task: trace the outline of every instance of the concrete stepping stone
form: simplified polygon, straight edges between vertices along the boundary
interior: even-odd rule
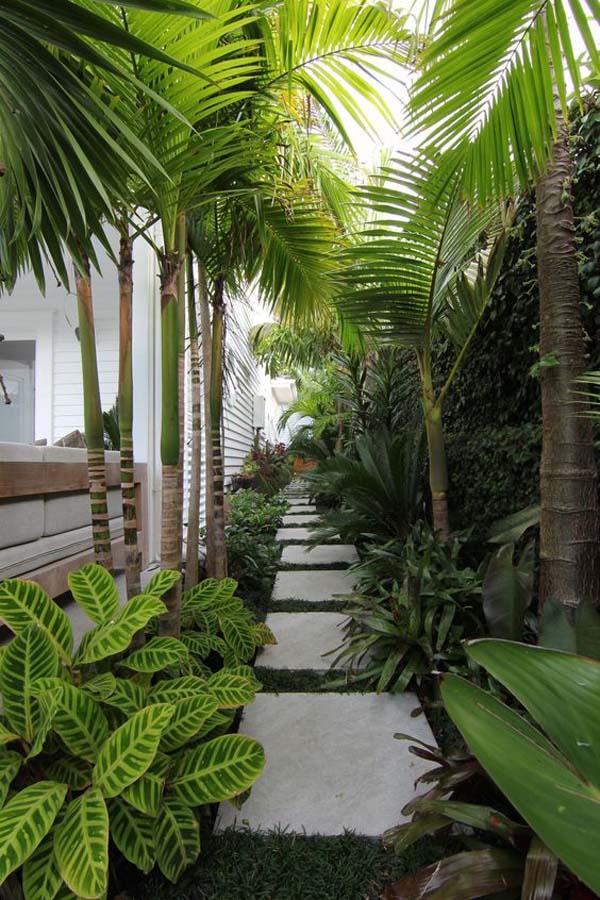
[[[355,583],[355,578],[345,570],[324,570],[318,571],[303,570],[299,571],[281,571],[277,573],[272,596],[273,601],[292,599],[318,603],[342,598],[336,595],[347,595],[351,593]]]
[[[283,564],[304,566],[338,564],[350,564],[359,561],[358,553],[352,544],[322,544],[311,547],[301,545],[284,547],[281,558]]]
[[[227,803],[220,806],[217,829],[221,830],[234,824],[247,824],[256,832],[281,825],[296,833],[337,835],[348,829],[373,838],[402,820],[401,810],[415,795],[414,780],[432,767],[431,763],[409,754],[408,743],[394,740],[394,732],[405,732],[433,745],[435,741],[425,716],[411,718],[410,713],[419,704],[414,694],[287,694],[259,694],[254,703],[245,709],[239,732],[255,737],[265,748],[267,763],[262,776],[252,789],[251,796],[239,811]]]
[[[315,504],[311,502],[310,497],[289,497],[288,501],[291,506],[296,506],[301,505],[310,506],[311,508],[315,508]]]
[[[310,514],[288,514],[283,517],[282,522],[284,526],[292,526],[303,525],[313,523],[317,523],[319,519],[316,513]]]
[[[342,614],[325,612],[302,612],[298,613],[269,613],[266,623],[276,636],[278,644],[265,646],[261,651],[256,664],[263,667],[288,670],[309,669],[319,673],[326,673],[334,656],[323,656],[341,645],[343,637],[342,626],[348,617]]]
[[[288,541],[309,541],[313,536],[312,530],[306,527],[286,527],[278,530],[276,534],[276,539],[283,542]]]
[[[288,515],[298,515],[310,513],[317,514],[316,506],[313,504],[301,504],[295,505],[289,507],[288,511]]]

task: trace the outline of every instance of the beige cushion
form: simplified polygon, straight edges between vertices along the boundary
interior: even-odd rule
[[[60,493],[62,494],[47,495],[44,506],[44,535],[49,536],[83,527],[91,524],[91,508],[88,492]],[[118,518],[122,513],[122,505],[120,488],[111,488],[108,492],[108,501],[109,519]]]

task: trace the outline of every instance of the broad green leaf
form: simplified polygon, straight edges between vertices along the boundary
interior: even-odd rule
[[[105,743],[100,752],[92,775],[94,784],[100,789],[105,797],[114,797],[121,793],[123,789],[141,777],[150,766],[155,757],[161,736],[173,715],[173,707],[167,704],[156,704],[139,711],[113,733]]]
[[[144,590],[144,593],[150,595],[160,598],[179,582],[181,578],[181,573],[174,570],[160,570],[152,576]]]
[[[252,626],[252,630],[254,641],[257,646],[272,645],[277,645],[277,638],[269,627],[264,622],[258,622]]]
[[[238,734],[228,734],[214,739],[187,752],[181,757],[170,781],[170,787],[176,798],[186,805],[192,807],[229,799],[247,790],[259,777],[265,764],[264,750],[258,742],[251,738]]]
[[[162,737],[160,746],[165,751],[170,752],[183,746],[197,734],[209,717],[218,710],[218,701],[212,693],[205,693],[179,700],[174,703],[174,714]]]
[[[57,676],[59,669],[59,659],[55,646],[45,630],[35,625],[29,625],[10,642],[0,660],[0,693],[2,694],[5,716],[10,727],[31,743],[35,736],[41,717],[41,711],[37,700],[32,691],[33,684],[39,679]]]
[[[231,674],[229,670],[224,669],[217,673],[209,680],[208,685],[210,690],[216,697],[220,708],[233,708],[245,705],[252,702],[255,698],[255,691],[252,683],[245,678],[238,675]]]
[[[56,677],[53,687],[56,692],[56,701],[53,717],[53,729],[59,736],[69,751],[75,756],[92,762],[96,760],[98,753],[108,736],[108,725],[102,709],[98,703],[82,690]],[[48,684],[47,678],[43,684]]]
[[[186,599],[189,603],[191,608],[200,610],[212,608],[217,610],[226,605],[228,601],[232,599],[237,589],[238,583],[233,579],[227,578],[219,580],[213,578],[209,578],[204,580],[186,593]]]
[[[158,672],[170,666],[185,662],[188,658],[188,650],[182,642],[173,637],[154,637],[141,648],[122,660],[122,664],[128,668],[138,672],[147,673],[153,673]]]
[[[8,579],[0,582],[0,617],[16,635],[30,625],[37,624],[45,629],[62,657],[69,661],[73,648],[73,635],[71,623],[66,613],[48,595],[37,583],[21,579]]]
[[[2,810],[0,818],[0,885],[4,882],[8,875],[20,867],[29,857],[49,832],[61,808],[68,789],[67,786],[50,781],[41,781],[24,789],[11,798]]]
[[[600,827],[600,808],[595,787],[581,777],[544,736],[508,707],[475,686],[455,676],[447,676],[442,685],[442,696],[448,712],[459,728],[473,753],[512,804],[545,844],[596,893],[600,888],[600,873],[598,869],[595,835]],[[552,695],[552,704],[556,714],[568,712],[559,697]],[[564,654],[532,648],[539,654],[553,653],[557,657]],[[568,732],[569,723],[567,718],[562,725]],[[573,687],[577,681],[569,679],[568,686]],[[564,655],[564,659],[578,659]]]
[[[118,797],[110,803],[110,834],[117,847],[126,859],[146,875],[153,868],[156,856],[155,845],[155,832],[158,825],[154,819],[144,815]]]
[[[112,694],[115,689],[116,680],[114,674],[107,672],[95,676],[80,686],[82,690],[99,701],[103,701]]]
[[[35,738],[26,759],[29,761],[39,755],[43,750],[47,739],[52,730],[55,714],[57,709],[62,687],[39,691],[37,689],[39,682],[34,687],[34,691],[40,710],[40,717],[37,725]],[[54,678],[47,681],[53,682]]]
[[[152,817],[157,817],[161,805],[166,776],[172,764],[171,759],[159,751],[152,764],[145,774],[123,790],[122,795],[127,802],[140,812]]]
[[[117,708],[129,717],[141,709],[145,704],[146,700],[146,696],[142,687],[135,683],[132,679],[122,678],[114,680],[114,687],[111,693],[104,701],[106,705]]]
[[[22,881],[25,900],[53,900],[63,883],[56,861],[54,853],[54,830],[61,817],[62,810],[55,821],[54,828],[42,841],[23,866]]]
[[[255,691],[258,691],[262,689],[262,685],[255,673],[254,668],[250,665],[240,665],[233,668],[229,669],[230,673],[244,678],[249,681]]]
[[[104,897],[108,886],[108,861],[109,823],[108,810],[100,789],[92,787],[68,805],[63,820],[55,831],[54,850],[59,871],[66,884],[77,896],[93,899]]]
[[[221,630],[226,641],[240,660],[246,662],[253,656],[256,648],[255,638],[252,626],[241,619],[224,615],[219,615],[219,622]]]
[[[90,563],[68,574],[68,585],[75,600],[92,620],[101,626],[118,615],[120,604],[119,592],[114,578],[104,567],[95,563]]]
[[[200,836],[198,823],[193,812],[182,803],[173,798],[169,798],[164,804],[160,811],[156,841],[156,855],[158,864],[163,874],[174,883],[178,881],[186,868],[196,860],[200,852]]]
[[[9,730],[4,724],[5,723],[0,722],[0,746],[2,746],[15,741],[20,740],[20,736],[14,732]],[[0,671],[1,669],[1,663],[0,665]]]
[[[229,730],[235,715],[235,710],[228,710],[226,711],[218,711],[206,720],[196,737],[199,738],[205,737],[214,732],[222,733]]]
[[[78,791],[82,791],[91,784],[92,778],[92,767],[88,762],[64,755],[47,764],[47,773],[54,780],[63,782],[72,789]]]
[[[95,628],[87,634],[76,657],[76,662],[80,664],[88,664],[122,652],[128,648],[134,635],[140,630],[145,627],[152,618],[164,612],[165,608],[164,603],[155,597],[143,594],[134,598],[125,605],[115,619]]]
[[[13,751],[0,751],[0,808],[4,805],[12,782],[19,771],[22,763],[22,758],[20,754]]]
[[[152,703],[158,703],[175,701],[186,697],[190,697],[194,696],[198,693],[205,693],[207,688],[207,680],[194,675],[190,675],[161,681],[151,688],[148,697],[148,701]]]
[[[500,548],[490,561],[487,568],[482,588],[483,605],[486,618],[492,636],[512,640],[520,640],[523,632],[525,613],[530,604],[533,590],[533,543],[528,546],[516,563],[513,559],[515,548],[513,544],[506,544]]]

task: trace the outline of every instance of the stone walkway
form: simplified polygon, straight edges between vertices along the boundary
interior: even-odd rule
[[[258,831],[280,826],[301,834],[340,835],[347,828],[366,836],[376,837],[402,820],[401,809],[415,795],[414,782],[431,764],[408,753],[408,743],[394,740],[394,734],[401,731],[431,744],[435,742],[425,716],[410,717],[418,702],[414,694],[339,693],[322,691],[315,693],[260,693],[254,703],[245,709],[239,731],[255,737],[264,745],[268,761],[264,773],[240,811],[225,803],[221,807],[217,824],[219,831],[236,823]],[[278,639],[278,645],[264,648],[257,660],[257,666],[289,672],[301,670],[323,675],[329,668],[329,657],[324,655],[340,644],[343,614],[320,611],[318,604],[337,599],[351,590],[353,581],[346,567],[357,559],[355,547],[341,543],[314,547],[283,543],[282,567],[276,579],[267,623]],[[300,481],[288,487],[289,510],[277,535],[279,540],[311,540],[306,525],[319,519]],[[277,611],[278,602],[295,600],[314,605],[309,611],[297,612]]]

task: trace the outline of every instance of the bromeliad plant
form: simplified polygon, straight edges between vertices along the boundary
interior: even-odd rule
[[[69,585],[76,602],[95,623],[76,650],[70,620],[36,583],[15,579],[0,584],[0,616],[15,634],[0,659],[0,691],[4,711],[0,723],[0,886],[9,878],[20,878],[26,900],[50,900],[55,897],[105,898],[109,880],[109,837],[125,858],[146,874],[157,864],[166,877],[174,882],[200,852],[198,810],[207,804],[237,798],[248,790],[261,773],[265,759],[262,747],[250,737],[225,733],[234,709],[252,701],[258,686],[249,668],[200,675],[182,674],[191,663],[187,645],[171,637],[155,637],[131,653],[133,636],[165,611],[161,597],[180,575],[169,571],[157,572],[144,591],[121,608],[115,580],[101,566],[89,565],[69,575]]]

